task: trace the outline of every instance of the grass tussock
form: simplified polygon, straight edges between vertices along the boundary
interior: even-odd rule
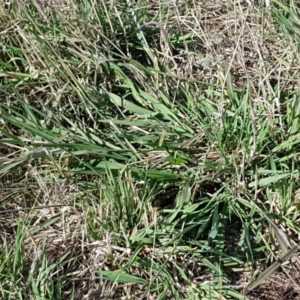
[[[0,298],[9,300],[52,299],[257,299],[297,299],[299,292],[297,244],[299,232],[299,112],[299,12],[298,3],[250,1],[130,1],[13,1],[0,3],[0,245]]]

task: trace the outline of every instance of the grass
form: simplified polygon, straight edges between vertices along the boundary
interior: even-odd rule
[[[50,5],[24,0],[0,4],[0,93],[0,229],[0,294],[3,299],[16,300],[45,299],[255,299],[265,293],[269,299],[296,299],[299,295],[296,248],[299,234],[299,112],[299,12],[296,5],[274,0],[267,9],[262,2],[251,6],[230,1],[206,4],[195,1],[162,2],[144,1],[80,1],[54,2]],[[268,285],[259,285],[267,279]]]

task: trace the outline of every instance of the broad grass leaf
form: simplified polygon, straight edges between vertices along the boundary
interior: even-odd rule
[[[265,178],[263,178],[258,181],[258,185],[261,187],[266,186],[272,183],[274,183],[280,180],[291,176],[291,173],[288,173],[284,174],[280,174],[272,176]],[[256,185],[256,181],[252,181],[254,182],[249,183],[249,187],[254,187]]]
[[[139,106],[129,101],[124,99],[117,95],[109,92],[108,94],[110,98],[111,102],[120,107],[122,107],[132,112],[139,114],[145,114],[152,115],[156,113],[152,111]]]
[[[133,242],[139,242],[145,244],[153,244],[154,240],[153,238],[139,237],[141,236],[134,235],[136,236],[131,236],[129,239]]]
[[[0,174],[4,174],[10,170],[11,169],[21,164],[21,162],[22,164],[24,160],[27,160],[25,159],[23,160],[19,160],[17,161],[4,164],[0,167]]]
[[[103,279],[114,282],[123,283],[130,283],[143,284],[147,284],[148,282],[148,281],[142,278],[132,275],[127,274],[121,271],[97,271],[97,273],[103,277]]]
[[[219,221],[219,212],[217,207],[214,211],[211,230],[209,237],[212,239],[215,239],[218,233]]]

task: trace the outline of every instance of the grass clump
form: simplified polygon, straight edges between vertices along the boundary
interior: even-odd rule
[[[109,2],[88,0],[46,4],[24,0],[1,4],[0,107],[0,200],[1,251],[0,258],[0,295],[5,299],[253,299],[264,293],[270,298],[297,299],[299,291],[294,264],[285,262],[290,259],[294,262],[298,235],[299,189],[298,138],[299,133],[298,60],[298,8],[276,0],[270,7],[213,1],[209,4],[192,2],[171,4],[148,1]],[[271,283],[264,287],[258,285],[265,279]],[[281,266],[284,272],[274,272]]]

